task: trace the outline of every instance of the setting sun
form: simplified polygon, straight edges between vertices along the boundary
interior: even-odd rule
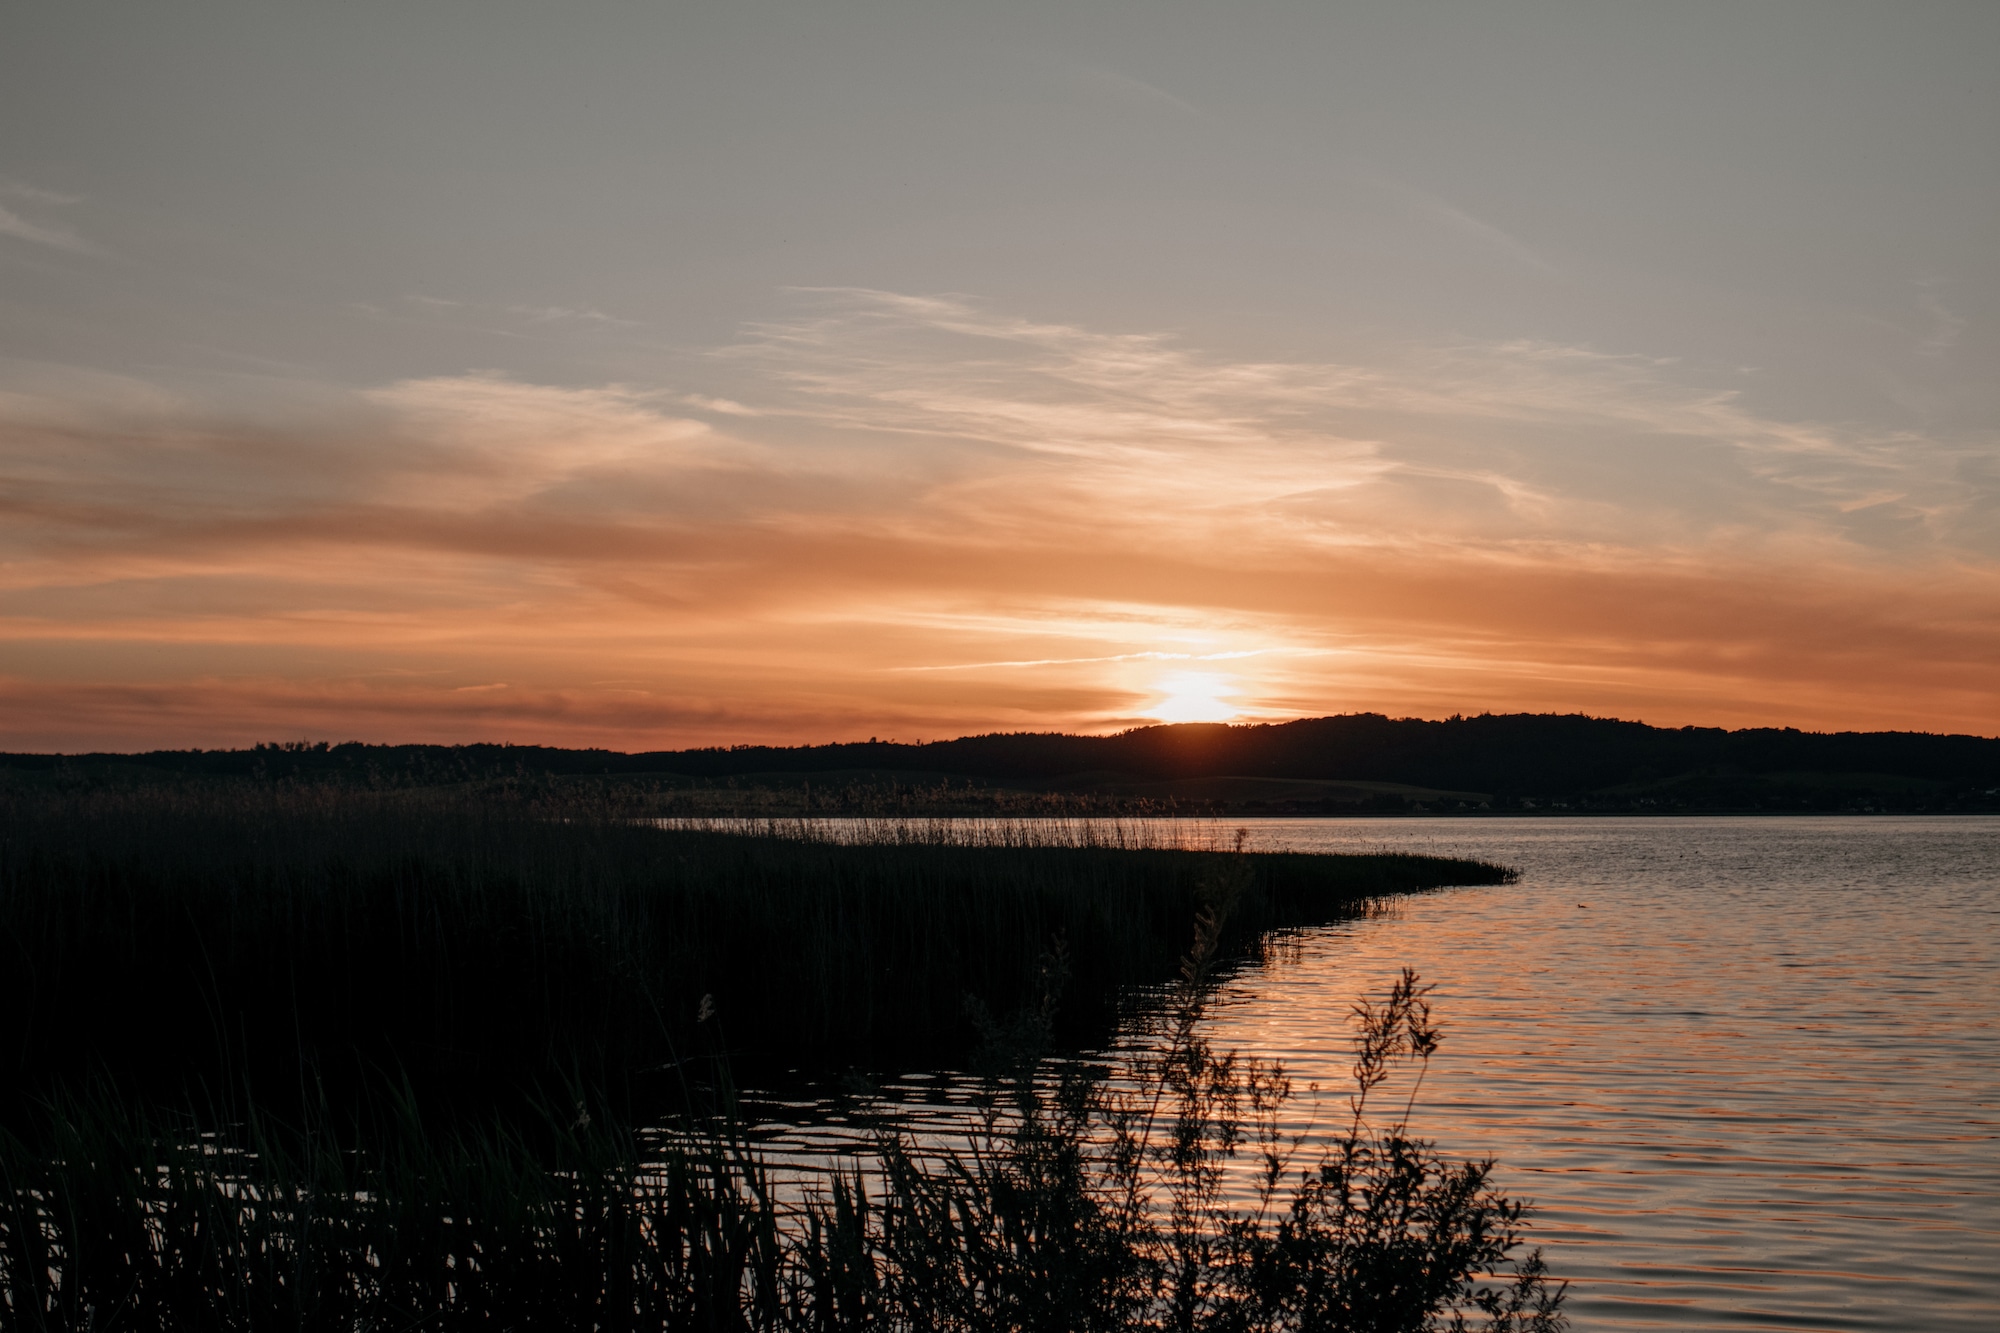
[[[1241,710],[1227,698],[1238,693],[1235,677],[1229,675],[1201,672],[1180,672],[1163,677],[1153,686],[1163,696],[1147,715],[1168,723],[1231,721],[1240,716]]]
[[[1991,1035],[1999,1028],[2000,766],[2000,228],[2000,3],[1158,0],[199,4],[24,0],[0,7],[0,904],[1,1073],[0,1328],[548,1324],[915,1329],[1239,1330],[1890,1327],[1949,1333],[2000,1307]]]

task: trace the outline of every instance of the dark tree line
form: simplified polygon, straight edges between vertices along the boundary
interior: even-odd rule
[[[1482,715],[1434,721],[1354,714],[1261,725],[1194,724],[1148,727],[1103,737],[1040,733],[991,734],[918,744],[883,740],[798,747],[743,746],[643,753],[522,746],[266,745],[247,750],[156,752],[130,755],[0,755],[0,769],[31,782],[200,776],[357,782],[373,786],[421,786],[501,779],[599,778],[717,786],[886,784],[914,789],[968,786],[1078,792],[1124,783],[1159,783],[1220,776],[1373,782],[1481,794],[1491,808],[1678,809],[1978,809],[2000,806],[2000,738],[1904,732],[1821,733],[1784,729],[1667,728],[1580,715]]]

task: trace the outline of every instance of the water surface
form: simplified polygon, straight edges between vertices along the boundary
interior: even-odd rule
[[[1990,817],[1662,818],[1259,820],[1251,845],[1328,851],[1387,849],[1482,857],[1520,867],[1519,884],[1415,894],[1380,915],[1313,930],[1225,984],[1210,1021],[1216,1044],[1283,1058],[1298,1083],[1338,1088],[1347,1077],[1346,1006],[1410,965],[1432,982],[1446,1037],[1414,1126],[1458,1154],[1498,1158],[1501,1188],[1537,1201],[1534,1231],[1556,1273],[1573,1281],[1570,1307],[1577,1328],[1989,1330],[2000,1326],[2000,822]],[[892,1088],[916,1113],[926,1099],[951,1101],[953,1078],[916,1076]],[[826,1143],[824,1121],[793,1141]]]

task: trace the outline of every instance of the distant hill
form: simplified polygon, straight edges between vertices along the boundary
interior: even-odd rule
[[[350,781],[411,786],[517,777],[650,782],[662,791],[737,793],[707,801],[717,810],[734,802],[774,811],[798,804],[783,793],[818,792],[808,807],[829,810],[889,791],[912,813],[929,803],[957,809],[1003,793],[1070,796],[1104,808],[1144,808],[1253,814],[1474,810],[1711,811],[2000,810],[2000,738],[1903,732],[1817,733],[1785,729],[1666,728],[1579,715],[1484,715],[1433,721],[1353,714],[1273,724],[1155,726],[1104,737],[1040,733],[991,734],[918,745],[876,741],[803,747],[746,746],[632,754],[529,746],[277,745],[230,751],[168,751],[129,755],[0,755],[0,768],[28,781],[168,779],[173,775]]]

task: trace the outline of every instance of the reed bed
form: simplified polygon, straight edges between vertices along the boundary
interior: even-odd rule
[[[1057,1036],[1071,1042],[1102,1040],[1115,1020],[1121,989],[1170,977],[1216,865],[1242,864],[1249,883],[1221,947],[1241,953],[1272,929],[1334,918],[1382,895],[1448,883],[1496,883],[1508,872],[1478,863],[1409,856],[1331,857],[1093,843],[1075,831],[1013,826],[990,837],[929,824],[866,840],[835,840],[805,826],[728,833],[712,827],[657,827],[622,810],[532,790],[387,792],[247,785],[0,794],[0,1010],[8,1014],[0,1065],[18,1089],[108,1070],[129,1083],[254,1081],[259,1097],[395,1073],[438,1087],[481,1088],[575,1078],[602,1087],[674,1065],[706,1013],[736,1048],[820,1063],[951,1058],[974,1039],[967,999],[1004,1014],[1032,1002],[1043,955],[1062,950],[1071,976]]]
[[[114,1100],[48,1103],[27,1138],[0,1134],[0,1331],[526,1328],[770,1331],[1289,1333],[1328,1330],[1560,1333],[1564,1292],[1524,1242],[1525,1205],[1495,1188],[1492,1163],[1452,1161],[1410,1132],[1395,1074],[1417,1084],[1440,1038],[1423,989],[1409,973],[1356,1013],[1354,1083],[1336,1141],[1308,1161],[1274,1127],[1293,1090],[1280,1067],[1211,1050],[1198,1032],[1221,913],[1201,916],[1161,1039],[1114,1077],[1071,1062],[1054,1078],[1027,1046],[990,1079],[985,1122],[959,1148],[916,1152],[891,1126],[878,1133],[873,1170],[830,1164],[817,1199],[788,1213],[777,1205],[763,1167],[727,1114],[694,1117],[665,1146],[650,1149],[575,1107],[547,1112],[538,1128],[440,1132],[406,1109],[359,1148],[314,1125],[283,1127],[254,1116],[220,1134],[197,1119],[149,1120]],[[1257,1178],[1249,1201],[1233,1202],[1221,1186],[1232,1167]]]
[[[881,846],[942,846],[972,848],[1044,848],[1216,852],[1244,852],[1249,830],[1211,819],[1121,815],[1049,814],[1026,816],[889,816],[861,815],[756,817],[672,816],[653,820],[657,827],[673,830],[738,834],[799,841]]]
[[[404,1100],[362,1135],[335,1132],[328,1114],[303,1124],[184,1111],[162,1116],[100,1089],[98,1096],[51,1101],[18,1132],[0,1134],[0,1329],[92,1333],[102,1329],[341,1330],[395,1328],[770,1329],[779,1287],[777,1215],[765,1202],[760,1168],[729,1135],[685,1136],[668,1154],[643,1155],[632,1135],[596,1118],[564,1112],[526,1126],[517,1118],[443,1129]]]
[[[1562,1327],[1561,1294],[1522,1243],[1523,1205],[1494,1189],[1490,1163],[1454,1162],[1370,1110],[1369,1094],[1396,1066],[1421,1068],[1437,1041],[1420,986],[1409,976],[1362,1014],[1347,1134],[1310,1155],[1275,1131],[1291,1086],[1277,1067],[1210,1051],[1198,1029],[1215,967],[1276,928],[1334,917],[1399,890],[1506,879],[1499,867],[1408,856],[1336,857],[1244,852],[1237,840],[1168,844],[1158,830],[1047,825],[657,826],[624,807],[531,788],[382,792],[262,785],[0,793],[0,1001],[9,1017],[0,1136],[0,1331],[565,1328],[615,1330],[1181,1330],[1204,1333],[1478,1327],[1547,1333]],[[890,1049],[963,1052],[976,1041],[988,1075],[978,1121],[960,1144],[917,1143],[885,1121],[862,1159],[828,1162],[811,1190],[778,1192],[729,1094],[731,1050],[798,1051],[819,1062]],[[1068,1042],[1107,1032],[1122,988],[1153,982],[1149,1035],[1097,1063],[1055,1056]],[[650,1076],[677,1090],[677,1113],[661,1132],[634,1132],[632,1081]]]

